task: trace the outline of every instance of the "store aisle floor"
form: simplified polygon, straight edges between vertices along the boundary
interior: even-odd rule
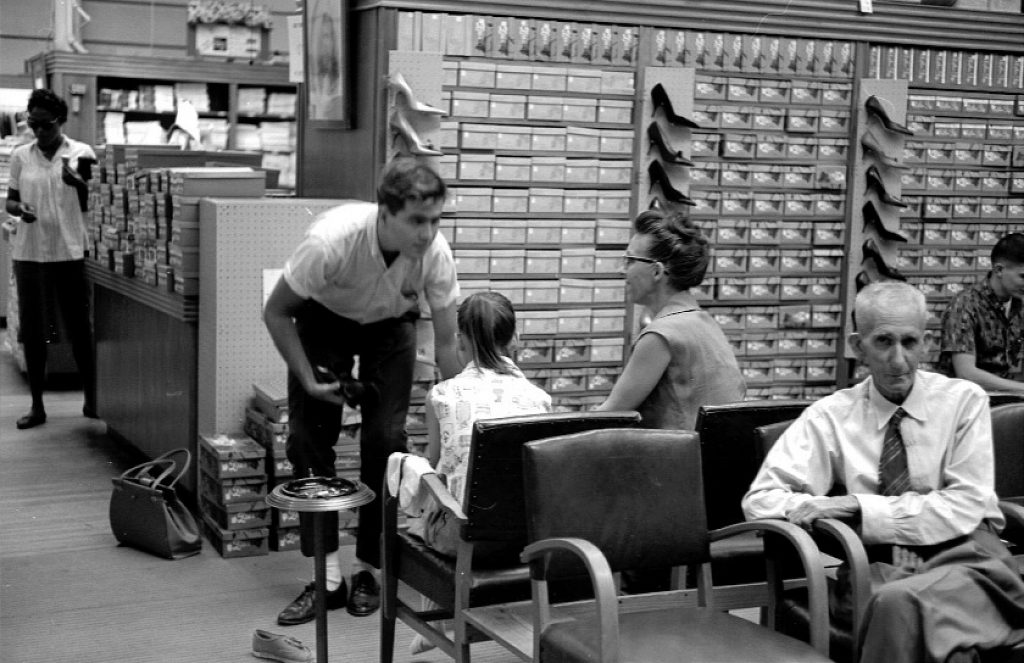
[[[7,663],[114,663],[224,663],[255,661],[248,651],[255,627],[292,635],[315,649],[315,624],[284,628],[275,625],[276,614],[295,596],[311,575],[312,562],[295,551],[248,558],[223,559],[205,542],[201,555],[178,561],[168,561],[118,545],[110,532],[107,511],[113,478],[136,460],[106,437],[104,423],[81,417],[82,394],[78,390],[46,393],[47,424],[27,431],[17,431],[14,421],[28,409],[27,385],[7,350],[0,350],[0,661]],[[329,613],[329,659],[347,663],[370,663],[378,660],[379,616],[357,619],[342,610]],[[396,645],[396,662],[452,660],[436,651],[410,658],[407,647],[413,633],[400,624]],[[474,660],[480,663],[511,663],[519,659],[491,643],[474,645]]]

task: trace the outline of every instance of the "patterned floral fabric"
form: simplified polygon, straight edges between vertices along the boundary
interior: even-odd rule
[[[482,419],[551,412],[551,396],[529,382],[510,359],[507,364],[515,371],[512,375],[498,373],[492,370],[479,368],[471,361],[459,375],[435,385],[428,396],[427,406],[433,409],[440,426],[440,456],[436,471],[446,477],[449,491],[462,504],[473,422]]]
[[[1006,310],[1006,303],[998,300],[989,283],[990,272],[973,286],[957,294],[950,303],[942,318],[942,332],[939,367],[942,372],[953,377],[952,358],[953,353],[975,354],[977,367],[1002,378],[1020,377],[1024,361],[1024,309],[1020,300],[1012,300],[1009,316]]]

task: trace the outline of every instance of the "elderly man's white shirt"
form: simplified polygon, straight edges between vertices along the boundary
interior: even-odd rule
[[[783,518],[800,503],[828,494],[834,485],[842,484],[860,503],[864,542],[927,546],[973,532],[984,519],[1000,530],[1005,524],[995,495],[991,423],[987,394],[973,383],[918,370],[912,390],[903,404],[897,406],[880,395],[870,378],[850,388],[835,393],[811,405],[773,445],[742,503],[746,518]],[[878,465],[888,421],[899,406],[907,412],[901,427],[907,454],[912,492],[890,497],[878,495]]]

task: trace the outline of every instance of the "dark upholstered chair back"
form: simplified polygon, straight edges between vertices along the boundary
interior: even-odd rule
[[[1016,403],[1024,403],[1024,393],[1014,392],[995,392],[988,392],[990,409],[1002,405]]]
[[[644,429],[596,430],[528,443],[523,449],[527,514],[530,542],[553,537],[576,537],[588,540],[603,551],[612,570],[675,566],[706,562],[709,558],[709,541],[704,510],[699,439],[694,432]]]
[[[796,419],[811,401],[762,400],[700,407],[695,428],[701,439],[705,496],[708,512],[708,526],[713,529],[744,520],[740,503],[761,465],[764,455],[760,442],[755,438],[754,429],[768,424]]]
[[[995,472],[995,486],[997,495],[1001,498],[1024,497],[1024,403],[1010,403],[991,408],[991,416],[994,450]]]
[[[792,420],[788,420],[757,427],[755,430],[756,439],[760,442],[762,453],[766,456],[772,447],[779,438],[792,423]]]
[[[467,521],[462,534],[465,541],[510,541],[517,557],[525,543],[526,535],[525,508],[523,498],[522,445],[533,440],[602,428],[636,427],[641,417],[635,412],[580,412],[531,415],[476,421],[473,428],[469,466],[467,470],[465,506]]]

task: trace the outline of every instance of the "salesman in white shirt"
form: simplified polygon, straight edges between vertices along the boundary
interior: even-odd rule
[[[841,518],[856,526],[872,558],[872,593],[861,635],[861,662],[973,661],[978,652],[1024,642],[1024,584],[998,534],[1004,524],[995,493],[991,424],[987,395],[976,384],[916,369],[925,349],[926,298],[912,286],[897,281],[869,285],[857,295],[855,307],[859,329],[850,336],[851,347],[870,370],[870,378],[815,402],[788,428],[768,454],[742,505],[747,518],[783,518],[806,527],[819,518]]]

